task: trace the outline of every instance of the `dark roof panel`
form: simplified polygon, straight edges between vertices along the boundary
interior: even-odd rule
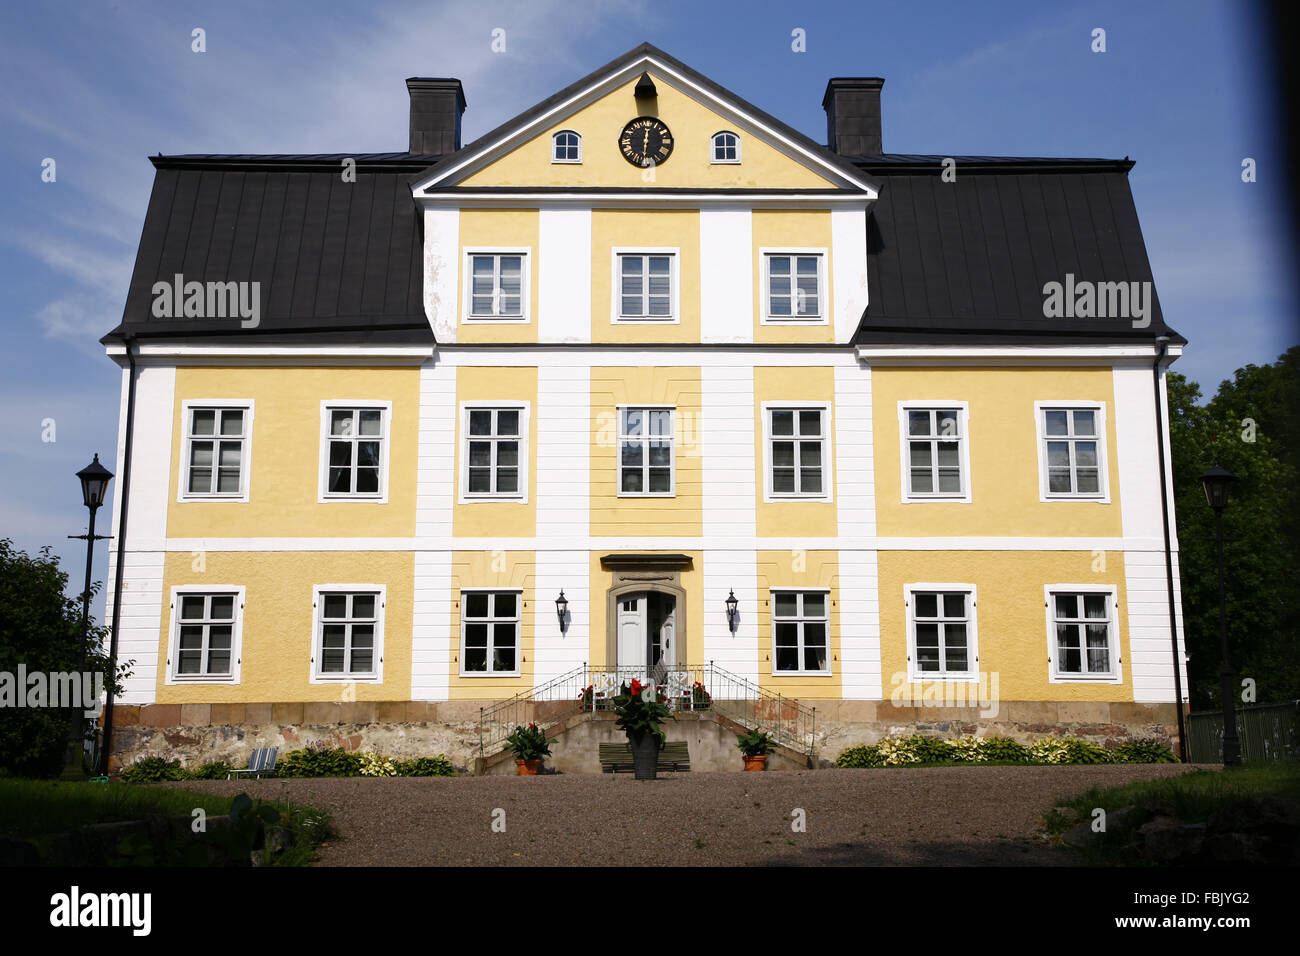
[[[855,344],[901,344],[906,342],[973,341],[978,338],[1109,341],[1150,340],[1161,333],[1185,341],[1164,323],[1127,178],[1127,160],[1081,168],[1038,160],[1034,169],[989,167],[965,176],[959,168],[955,181],[945,182],[938,174],[875,172],[882,188],[868,219],[868,305],[854,339]],[[1043,288],[1047,282],[1066,282],[1067,273],[1077,282],[1151,282],[1150,325],[1136,329],[1127,318],[1045,317]]]

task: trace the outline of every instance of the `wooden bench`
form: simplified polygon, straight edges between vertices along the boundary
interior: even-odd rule
[[[630,744],[625,743],[599,743],[599,761],[604,773],[633,772],[635,768]],[[685,741],[668,741],[658,755],[657,772],[690,772],[689,747]]]

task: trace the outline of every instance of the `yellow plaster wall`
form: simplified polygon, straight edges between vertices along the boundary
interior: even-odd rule
[[[829,343],[834,341],[834,328],[831,319],[834,301],[832,283],[833,271],[831,217],[830,210],[787,210],[755,209],[752,214],[754,296],[754,342],[759,343]],[[763,324],[762,319],[767,291],[762,249],[778,250],[797,249],[824,249],[822,302],[825,315],[821,324],[801,323]]]
[[[835,501],[763,501],[768,461],[763,414],[763,403],[831,403],[827,424],[827,449],[824,481],[833,493],[835,476],[835,448],[834,369],[826,367],[755,367],[754,375],[756,534],[761,537],[781,536],[832,537],[837,535],[837,505]]]
[[[453,535],[459,537],[530,537],[536,534],[537,444],[539,411],[536,367],[486,367],[462,366],[457,368],[456,443],[452,454],[456,486],[453,513]],[[462,482],[461,457],[465,452],[462,431],[464,419],[460,404],[471,401],[529,402],[527,468],[528,495],[526,501],[489,499],[461,502]]]
[[[452,654],[450,673],[449,700],[499,699],[509,697],[532,688],[534,663],[533,658],[535,619],[534,589],[536,573],[535,553],[531,551],[455,551],[452,556],[452,613],[451,632]],[[521,589],[519,677],[495,676],[460,676],[462,588],[481,589],[494,587],[509,589]]]
[[[176,376],[168,499],[168,537],[355,537],[410,536],[414,534],[419,395],[419,373],[417,368],[178,367]],[[177,501],[181,460],[184,453],[182,403],[187,400],[250,400],[254,400],[249,501]],[[387,503],[345,500],[319,501],[322,432],[321,400],[390,401]]]
[[[1130,668],[1123,552],[1110,552],[1094,557],[1091,552],[1041,551],[1037,552],[985,551],[922,552],[881,551],[878,556],[883,688],[886,699],[899,687],[910,686],[915,697],[937,682],[906,683],[908,642],[904,585],[920,583],[975,584],[978,667],[981,672],[998,674],[998,695],[1001,700],[1131,701],[1133,697]],[[1075,682],[1051,683],[1044,585],[1115,586],[1123,683]]]
[[[165,559],[159,669],[156,688],[157,703],[230,703],[357,700],[362,701],[410,700],[411,690],[411,648],[414,566],[411,552],[211,552],[198,557],[189,553],[169,552]],[[244,586],[244,592],[240,684],[166,684],[172,627],[171,588],[183,585]],[[314,637],[313,587],[325,584],[386,585],[384,616],[382,683],[310,683]]]
[[[747,134],[674,86],[662,76],[650,71],[658,92],[657,101],[636,101],[633,95],[636,79],[588,105],[462,181],[465,186],[569,186],[760,188],[828,188],[836,185],[761,140],[758,136]],[[632,165],[622,156],[618,141],[625,124],[640,115],[658,116],[669,128],[674,140],[674,151],[663,164],[649,171]],[[574,130],[584,138],[581,164],[551,163],[551,137],[560,130]],[[723,129],[741,134],[741,164],[712,164],[710,137]]]
[[[839,699],[842,694],[842,677],[840,665],[840,641],[838,575],[838,553],[834,551],[761,551],[757,553],[758,633],[758,673],[760,686],[767,691],[797,698],[816,699]],[[771,589],[802,588],[829,588],[829,602],[830,674],[825,676],[813,675],[773,675],[773,641]]]
[[[591,220],[591,306],[592,342],[647,343],[675,342],[696,343],[701,342],[700,319],[700,244],[699,214],[696,210],[631,209],[593,210]],[[612,320],[618,305],[614,299],[614,248],[631,252],[643,249],[676,248],[678,322],[640,320],[616,323]]]
[[[702,509],[703,462],[700,429],[701,407],[701,373],[699,367],[594,367],[591,372],[590,519],[591,535],[606,537],[682,536],[697,537],[703,534]],[[618,405],[675,405],[675,497],[618,497]]]
[[[877,367],[872,372],[873,422],[878,533],[883,536],[951,536],[1109,537],[1122,535],[1115,420],[1122,411],[1115,408],[1111,368],[1022,368],[1018,367],[950,368]],[[901,502],[899,401],[968,401],[969,422],[971,502]],[[1105,402],[1106,450],[1110,503],[1091,501],[1040,501],[1035,401],[1082,400]]]
[[[539,267],[539,213],[537,209],[462,209],[460,215],[460,249],[458,298],[459,302],[457,340],[462,343],[517,343],[537,341],[537,331]],[[467,321],[465,317],[469,306],[466,296],[467,249],[502,250],[528,247],[527,259],[529,308],[529,322],[481,320]]]

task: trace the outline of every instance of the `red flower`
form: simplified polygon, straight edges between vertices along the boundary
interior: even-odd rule
[[[529,728],[531,730],[536,730],[537,728],[535,723],[530,723]]]
[[[630,694],[633,696],[639,696],[642,689],[642,686],[638,679],[634,679],[630,687]]]

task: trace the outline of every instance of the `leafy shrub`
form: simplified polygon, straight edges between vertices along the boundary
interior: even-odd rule
[[[233,767],[226,762],[218,761],[203,764],[186,772],[188,779],[198,780],[225,779]]]
[[[360,772],[361,776],[380,777],[396,776],[397,768],[392,760],[371,752],[364,752],[360,755]]]
[[[993,736],[980,739],[980,752],[983,760],[991,762],[1026,763],[1030,761],[1030,752],[1028,748],[1011,738],[1000,736]]]
[[[898,738],[884,738],[876,745],[880,756],[882,766],[895,766],[916,764],[921,762],[913,743],[913,738]]]
[[[439,755],[434,757],[420,757],[395,761],[397,775],[411,777],[452,776],[457,775],[455,769],[451,762],[444,756]]]
[[[918,758],[913,762],[928,763],[946,762],[953,759],[953,748],[951,743],[943,738],[929,737],[918,734],[914,734],[905,741],[908,750]]]
[[[956,762],[967,763],[978,763],[985,762],[987,758],[984,751],[983,741],[973,737],[964,737],[956,740],[949,741],[949,759]]]
[[[1168,745],[1154,738],[1146,738],[1120,744],[1111,754],[1115,763],[1176,763],[1177,759]]]
[[[845,750],[836,758],[836,766],[845,769],[874,768],[883,766],[878,746],[860,745]]]
[[[768,734],[756,728],[743,735],[737,735],[737,746],[745,757],[750,757],[766,755],[772,753],[776,744]]]
[[[279,776],[312,778],[325,777],[342,777],[357,776],[361,774],[362,758],[358,753],[350,753],[340,748],[332,748],[312,746],[307,748],[289,752],[279,759],[276,769]]]
[[[1104,764],[1112,762],[1111,753],[1102,747],[1073,737],[1046,737],[1034,742],[1030,749],[1031,759],[1034,763],[1055,765],[1074,764]]]
[[[179,760],[167,761],[161,757],[152,756],[143,758],[121,772],[121,780],[130,783],[147,783],[165,781],[175,781],[188,779],[189,775],[181,766]]]

